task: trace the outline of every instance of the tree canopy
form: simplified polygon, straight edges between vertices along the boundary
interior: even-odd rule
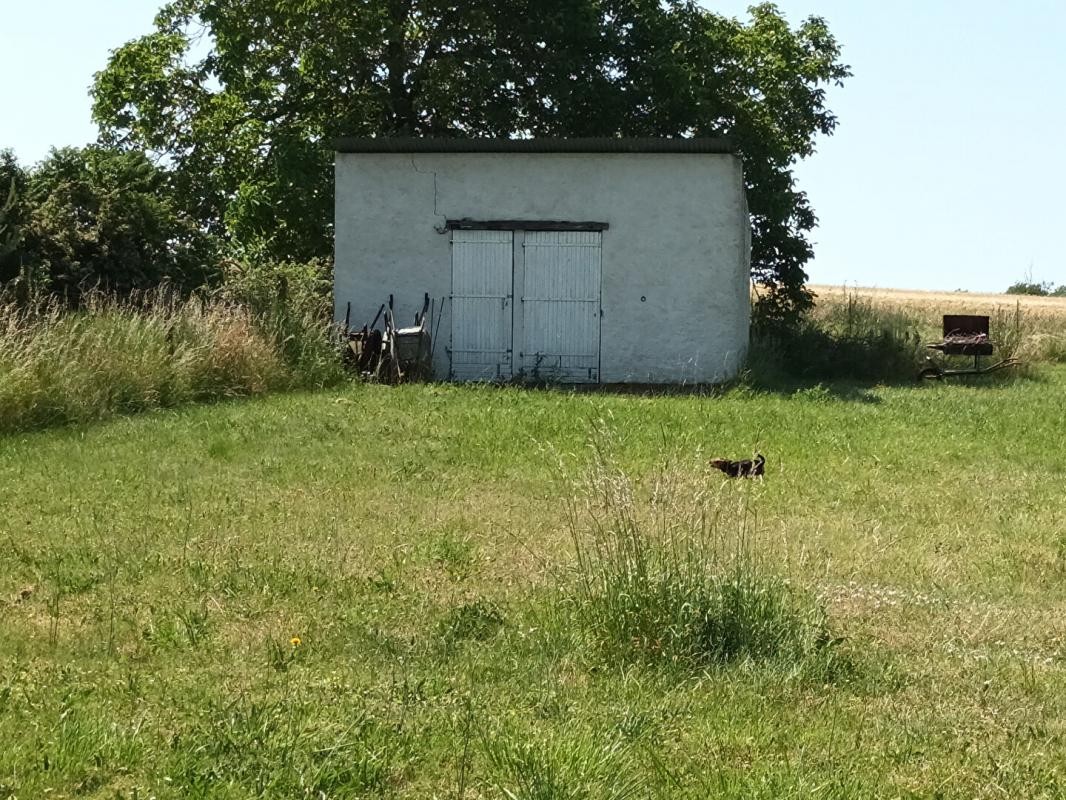
[[[1016,282],[1006,289],[1006,294],[1011,295],[1020,295],[1066,297],[1066,284],[1061,285],[1056,288],[1052,282],[1038,282],[1033,280],[1031,276],[1027,276],[1025,280]]]
[[[192,289],[209,281],[217,267],[217,247],[213,238],[202,230],[199,222],[181,211],[173,197],[169,173],[149,161],[143,153],[93,147],[54,149],[46,159],[30,170],[22,170],[9,152],[0,154],[0,186],[8,184],[7,200],[0,204],[0,283],[12,280],[27,271],[47,289],[76,302],[82,290],[93,285],[121,294],[154,286],[165,280]]]
[[[850,75],[825,21],[814,16],[792,28],[773,4],[754,5],[746,22],[709,12],[689,0],[465,0],[301,0],[174,0],[159,11],[154,31],[119,48],[94,82],[94,113],[104,144],[151,152],[172,167],[180,203],[204,225],[241,249],[283,259],[329,256],[332,249],[332,138],[338,136],[729,136],[745,160],[753,229],[753,277],[768,289],[769,310],[781,314],[807,306],[804,266],[812,254],[807,235],[817,222],[806,196],[793,182],[793,165],[813,152],[817,136],[831,134],[838,121],[826,105],[826,88]]]
[[[26,189],[27,177],[11,150],[0,150],[0,284],[14,277],[18,270],[18,254],[24,234],[25,216],[24,196]]]

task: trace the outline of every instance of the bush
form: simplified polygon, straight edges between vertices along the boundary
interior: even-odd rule
[[[124,296],[132,292],[151,290],[165,281],[188,292],[216,279],[218,243],[200,224],[181,209],[172,189],[170,173],[156,165],[144,154],[94,146],[53,150],[45,160],[26,174],[23,232],[15,263],[30,266],[45,278],[50,291],[76,304],[84,291],[95,287]],[[14,279],[11,264],[0,270],[0,281]]]
[[[830,643],[824,609],[811,597],[793,587],[773,565],[770,554],[759,552],[745,507],[730,508],[723,495],[712,495],[707,487],[714,484],[705,474],[695,479],[664,469],[651,492],[642,492],[622,471],[609,467],[599,456],[592,470],[584,498],[571,504],[569,516],[577,578],[572,600],[583,628],[596,644],[617,657],[661,659],[677,663],[730,663],[738,660],[800,662]]]
[[[1051,294],[1052,284],[1047,282],[1037,283],[1030,281],[1022,281],[1011,285],[1006,291],[1007,295],[1047,296]]]
[[[304,263],[288,262],[229,260],[222,264],[222,284],[217,294],[228,301],[244,305],[259,313],[299,315],[309,313],[322,320],[331,320],[333,312],[332,298],[333,284],[332,263],[322,260],[314,260]]]

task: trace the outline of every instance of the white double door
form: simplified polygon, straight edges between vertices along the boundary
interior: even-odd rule
[[[451,379],[461,381],[507,380],[513,377],[565,383],[599,383],[600,364],[601,272],[602,233],[587,231],[525,231],[457,230],[452,234]]]

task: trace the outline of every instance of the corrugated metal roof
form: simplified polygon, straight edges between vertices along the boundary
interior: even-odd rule
[[[335,151],[343,153],[618,153],[643,153],[730,154],[734,152],[732,142],[725,138],[580,138],[566,139],[544,138],[525,139],[449,138],[381,138],[339,138],[334,141]]]

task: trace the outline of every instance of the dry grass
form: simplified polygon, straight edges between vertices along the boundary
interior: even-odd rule
[[[82,423],[127,413],[191,402],[255,395],[284,388],[326,385],[341,375],[336,357],[330,352],[327,325],[310,316],[257,313],[248,307],[218,299],[180,299],[161,291],[121,302],[101,294],[88,294],[78,312],[68,312],[58,302],[46,300],[28,309],[0,300],[0,433],[61,424]]]

